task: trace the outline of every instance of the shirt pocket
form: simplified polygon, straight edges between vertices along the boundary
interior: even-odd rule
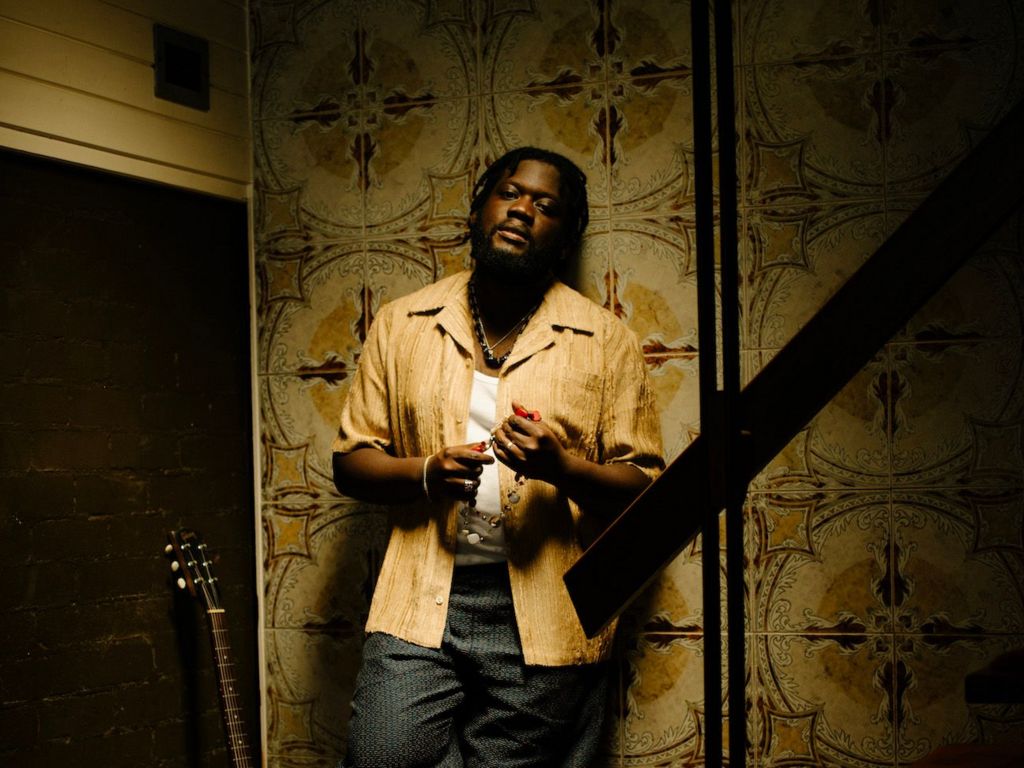
[[[564,447],[577,455],[593,460],[597,454],[597,435],[602,407],[603,381],[601,376],[582,369],[562,367],[554,371],[550,385],[550,401],[548,405],[548,415],[542,414],[560,439]]]

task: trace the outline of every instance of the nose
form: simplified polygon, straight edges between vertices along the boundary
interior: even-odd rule
[[[532,223],[535,215],[535,210],[531,199],[526,195],[521,195],[512,202],[507,211],[509,217],[513,217],[521,220],[527,223]]]

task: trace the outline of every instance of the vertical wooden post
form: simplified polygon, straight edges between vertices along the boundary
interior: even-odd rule
[[[738,421],[739,358],[736,137],[733,74],[731,9],[728,0],[719,0],[715,6],[715,67],[710,62],[711,27],[707,2],[696,1],[691,4],[695,177],[698,316],[701,433],[707,439],[712,497],[726,500],[726,563],[730,724],[729,735],[730,765],[745,764],[745,681],[743,528],[742,507],[746,485],[746,468],[739,466],[740,446]],[[722,714],[722,650],[720,597],[719,532],[720,507],[711,504],[705,508],[702,523],[703,604],[704,620],[704,742],[706,766],[721,766],[723,757]],[[720,323],[716,303],[715,269],[712,74],[717,86],[720,276],[721,280]],[[719,382],[717,338],[721,331],[721,390]]]
[[[711,485],[720,489],[724,486],[724,447],[719,422],[722,412],[718,393],[717,338],[713,174],[712,98],[710,54],[710,22],[707,0],[695,0],[691,4],[695,197],[700,412],[701,430],[708,443],[710,478]],[[703,588],[704,738],[705,764],[708,768],[720,768],[722,759],[721,619],[720,610],[719,534],[719,510],[709,504],[704,510],[701,527]]]

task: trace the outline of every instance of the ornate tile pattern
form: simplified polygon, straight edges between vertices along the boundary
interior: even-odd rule
[[[386,539],[385,512],[365,505],[286,502],[264,506],[265,578],[265,643],[267,659],[267,686],[268,753],[276,759],[336,759],[347,739],[344,725],[358,667],[363,628]]]
[[[699,431],[689,0],[251,0],[255,267],[265,604],[267,755],[270,768],[332,766],[344,748],[348,705],[361,646],[361,628],[386,536],[385,511],[338,496],[330,477],[330,445],[340,404],[370,324],[383,303],[469,265],[464,216],[481,167],[512,146],[531,142],[565,153],[589,174],[592,224],[571,278],[580,291],[620,316],[640,338],[656,390],[669,459],[679,455]],[[965,704],[961,680],[1000,652],[1024,644],[1024,221],[1019,213],[887,344],[755,479],[745,504],[748,764],[759,766],[905,766],[942,743],[1020,739],[1024,708]],[[860,3],[735,0],[734,5],[740,216],[742,367],[748,382],[859,267],[1024,91],[1022,0],[882,0]],[[703,614],[699,538],[660,575],[623,617],[603,766],[703,766]],[[808,360],[808,377],[829,361]]]

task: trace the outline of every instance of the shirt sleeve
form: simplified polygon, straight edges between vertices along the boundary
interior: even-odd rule
[[[359,448],[370,447],[390,453],[393,444],[389,406],[386,348],[391,326],[391,313],[384,309],[372,323],[361,351],[357,368],[341,410],[338,432],[332,444],[332,451],[336,453],[349,453]]]
[[[600,463],[630,463],[653,479],[664,469],[664,463],[660,424],[655,397],[639,343],[635,335],[627,327],[618,325],[608,334],[608,374],[599,439]]]

